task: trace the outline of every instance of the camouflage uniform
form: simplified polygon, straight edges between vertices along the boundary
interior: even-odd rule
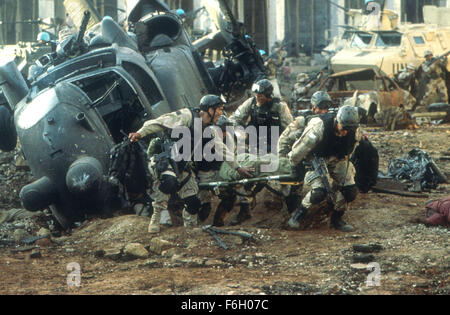
[[[422,100],[419,105],[416,109],[417,112],[422,112],[426,111],[427,106],[431,104],[438,96],[438,100],[435,102],[439,102],[448,103],[448,93],[446,84],[445,79],[445,75],[444,70],[447,64],[447,59],[433,64],[436,60],[434,59],[430,61],[426,61],[421,65],[422,75],[427,82],[425,89],[425,93]]]
[[[292,148],[292,146],[300,137],[303,132],[306,125],[306,120],[304,116],[299,116],[284,130],[279,138],[278,145],[278,155],[281,157],[287,157]]]
[[[398,81],[397,81],[400,87],[405,90],[413,92],[412,89],[417,86],[416,81],[415,83],[416,78],[415,77],[414,70],[415,70],[413,65],[408,65],[408,68],[405,69],[398,74]]]
[[[271,152],[270,143],[271,127],[279,127],[282,133],[293,120],[292,114],[286,103],[281,102],[277,99],[272,99],[272,101],[261,106],[257,105],[256,99],[253,97],[243,103],[233,114],[230,119],[234,124],[236,126],[246,127],[251,125],[257,128],[261,126],[268,126],[269,135],[267,135],[269,152]],[[270,121],[258,122],[258,112],[268,116]]]
[[[302,97],[306,96],[313,85],[311,81],[309,84],[305,84],[308,80],[308,75],[305,73],[300,73],[297,77],[297,81],[294,86],[291,97],[294,103],[296,102]]]
[[[163,115],[153,120],[146,121],[141,129],[136,132],[143,137],[152,134],[163,132],[168,129],[174,129],[183,126],[192,129],[194,116],[190,109],[182,109],[178,111]],[[149,232],[155,233],[159,232],[159,223],[162,210],[167,209],[168,205],[169,195],[160,191],[161,181],[156,171],[155,161],[153,156],[149,166],[153,182],[153,192],[150,197],[154,200],[152,204],[154,211],[149,228]],[[198,195],[199,189],[194,175],[190,173],[190,168],[188,165],[180,176],[179,181],[183,183],[187,181],[178,192],[179,197],[184,200]],[[233,154],[229,152],[223,140],[216,136],[213,138],[217,146],[223,148],[224,155],[223,156],[224,160],[236,169],[239,167]],[[183,211],[183,218],[185,222],[185,226],[195,225],[192,214],[187,213],[186,208]],[[150,232],[150,227],[156,228]],[[171,168],[167,171],[173,171]]]
[[[323,157],[326,161],[329,173],[327,175],[331,187],[335,192],[335,198],[336,206],[334,211],[340,218],[347,208],[349,202],[356,198],[355,169],[349,159],[356,146],[361,138],[361,132],[359,128],[344,137],[337,135],[334,127],[335,119],[334,114],[324,114],[310,120],[303,134],[294,144],[292,150],[288,155],[290,161],[293,167],[299,165],[303,160],[307,160],[313,153],[319,157]],[[305,176],[304,184],[310,187],[310,190],[302,201],[302,205],[303,209],[309,210],[313,204],[317,204],[326,198],[323,194],[324,188],[319,175],[314,171],[308,171]]]

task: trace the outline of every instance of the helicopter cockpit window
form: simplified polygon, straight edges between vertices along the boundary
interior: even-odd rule
[[[372,34],[360,32],[359,33],[355,33],[355,35],[353,38],[351,45],[351,47],[365,48],[366,47],[369,45],[374,35]]]
[[[401,45],[402,36],[400,33],[392,32],[383,33],[379,32],[376,41],[376,47],[397,47]]]
[[[19,112],[17,117],[18,117],[17,123],[18,127],[24,129],[28,129],[32,127],[50,112],[54,108],[56,107],[59,102],[58,98],[54,89],[48,89],[40,94],[33,100],[25,105]]]

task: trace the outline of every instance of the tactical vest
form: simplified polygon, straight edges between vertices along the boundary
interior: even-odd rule
[[[201,144],[195,142],[194,131],[194,122],[195,118],[200,118],[200,110],[197,108],[188,108],[191,112],[192,116],[192,120],[190,126],[188,127],[190,131],[191,137],[191,161],[194,157],[194,150],[200,150],[196,146],[201,145],[201,151],[203,155],[203,150],[206,145],[213,139],[211,138],[201,138]],[[219,170],[223,161],[214,161],[208,162],[203,157],[202,161],[195,161],[196,170],[204,171]],[[182,161],[177,163],[180,170],[185,168],[186,162]],[[181,139],[177,138],[170,138],[174,143]],[[214,154],[214,148],[212,148],[210,152]],[[180,153],[182,155],[182,149]],[[203,129],[201,132],[203,133]]]
[[[210,162],[205,160],[204,155],[202,161],[196,161],[195,164],[197,170],[206,172],[209,171],[219,171],[223,162],[224,161],[219,161],[215,160],[211,161]],[[211,141],[212,141],[212,138],[203,138],[202,136],[202,153],[205,146]],[[215,150],[214,146],[211,150],[211,153],[214,154]]]
[[[256,127],[258,138],[260,140],[262,139],[260,133],[259,127],[267,127],[267,139],[266,143],[269,154],[271,151],[271,144],[272,128],[275,127],[281,128],[281,119],[279,111],[279,99],[273,99],[269,102],[259,107],[256,103],[256,98],[253,98],[251,106],[250,117],[250,121],[248,126],[252,126]],[[283,130],[279,129],[279,135]],[[261,144],[259,141],[258,143],[260,146]]]
[[[178,137],[172,137],[172,129],[168,129],[163,133],[161,142],[162,146],[161,148],[163,152],[157,156],[165,157],[170,160],[170,164],[175,168],[176,168],[175,172],[179,175],[187,168],[188,161],[182,160],[178,162],[174,162],[171,154],[173,146],[179,141],[181,140],[181,135]],[[200,118],[199,112],[199,108],[188,108],[192,115],[192,119],[191,123],[188,127],[190,132],[191,150],[191,157],[193,156],[194,148],[194,122],[195,118]],[[186,148],[182,147],[179,150],[179,154],[183,156],[183,150]],[[162,173],[164,171],[161,166],[158,172]],[[168,166],[167,162],[163,163],[160,165]],[[181,115],[180,111],[175,112],[179,115]],[[169,141],[169,145],[163,145]]]
[[[327,158],[333,156],[338,157],[336,158],[341,159],[350,154],[353,150],[356,142],[355,135],[355,131],[349,131],[345,137],[340,137],[336,135],[335,130],[335,114],[331,113],[325,114],[317,116],[323,121],[324,125],[324,131],[323,138],[315,148],[312,152],[319,157]]]

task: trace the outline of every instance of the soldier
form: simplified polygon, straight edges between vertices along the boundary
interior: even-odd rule
[[[299,99],[306,97],[311,90],[312,89],[321,81],[325,74],[325,71],[326,67],[319,72],[311,79],[310,80],[308,74],[304,73],[301,73],[297,75],[297,82],[294,86],[291,96],[292,99],[294,104],[295,104],[301,100]]]
[[[307,124],[314,116],[327,113],[333,102],[327,92],[322,91],[318,91],[312,95],[311,101],[312,116],[299,116],[284,130],[279,139],[278,146],[278,156],[288,158],[288,154],[291,150],[293,145],[301,136]],[[298,208],[300,200],[299,192],[300,186],[290,186],[290,193],[285,199],[288,211],[291,215]],[[297,172],[300,177],[303,173],[303,168],[300,164],[300,168]]]
[[[276,140],[278,143],[279,132],[284,130],[293,120],[292,115],[286,103],[282,102],[273,96],[274,89],[272,83],[266,79],[262,79],[253,85],[252,90],[255,95],[243,103],[230,118],[235,126],[241,126],[245,128],[252,125],[256,128],[259,152],[261,152],[261,148],[267,148],[266,153],[276,152],[276,148],[272,148],[272,137],[277,137]],[[241,210],[231,224],[236,225],[250,218],[249,208],[241,207]],[[260,127],[267,127],[267,135],[260,134]],[[254,190],[256,193],[263,189],[264,186],[258,185]],[[278,135],[273,134],[274,128],[278,128]]]
[[[301,98],[307,95],[308,92],[310,87],[309,88],[305,85],[308,80],[308,75],[305,73],[301,73],[297,75],[296,81],[297,81],[294,86],[291,96],[293,103],[295,103]]]
[[[445,76],[447,63],[447,57],[441,58],[439,60],[433,57],[433,53],[428,49],[424,54],[426,59],[420,67],[421,75],[421,79],[426,83],[425,92],[423,98],[420,102],[419,106],[414,110],[417,112],[423,112],[427,110],[426,108],[438,95],[439,99],[437,102],[448,103],[448,93],[445,80]]]
[[[415,95],[415,90],[417,85],[415,81],[416,81],[415,72],[415,67],[412,63],[408,64],[406,69],[404,69],[399,73],[397,77],[397,81],[400,87],[405,90],[410,91],[411,94]]]
[[[326,159],[328,171],[327,178],[336,197],[327,196],[327,192],[319,174],[314,171],[308,171],[305,176],[305,182],[311,189],[303,199],[300,207],[289,220],[289,225],[293,228],[298,228],[312,206],[320,203],[328,197],[335,199],[335,206],[331,215],[330,227],[343,231],[352,231],[353,227],[342,220],[342,216],[348,207],[348,203],[356,199],[358,191],[354,181],[355,169],[349,158],[361,138],[359,127],[359,117],[357,109],[352,106],[342,106],[336,115],[326,114],[312,119],[306,127],[304,132],[294,145],[292,151],[288,154],[291,164],[295,167],[314,156]]]
[[[313,115],[318,115],[327,113],[332,104],[332,100],[328,93],[324,91],[317,91],[312,95],[311,100],[311,115],[307,116],[302,115],[294,119],[294,121],[284,130],[279,139],[278,144],[278,153],[280,157],[288,157],[288,153],[290,152],[295,141],[299,139],[305,128],[310,119],[314,117]]]
[[[224,219],[226,214],[232,210],[236,201],[239,200],[239,204],[240,208],[239,214],[231,220],[231,225],[237,225],[251,218],[250,209],[250,203],[251,199],[246,195],[250,194],[242,187],[236,188],[228,187],[220,191],[220,202],[215,212],[214,218],[213,225],[219,227],[224,226]],[[228,136],[232,136],[231,134],[227,134],[226,129],[229,126],[233,126],[233,123],[225,116],[221,116],[216,124],[222,131],[224,139]],[[200,182],[206,182],[216,177],[210,176],[207,178],[201,179]],[[254,168],[249,170],[254,171]],[[205,214],[205,221],[207,217]]]
[[[159,233],[160,229],[160,223],[161,211],[167,208],[170,194],[177,192],[180,198],[184,201],[185,205],[183,212],[184,227],[191,227],[197,225],[197,216],[201,203],[197,195],[199,191],[195,176],[192,175],[192,167],[190,161],[181,161],[173,164],[173,153],[167,158],[167,152],[161,154],[153,157],[149,167],[151,175],[153,179],[153,191],[151,198],[154,200],[152,204],[154,211],[148,229],[149,233]],[[172,138],[173,130],[180,127],[188,127],[190,131],[191,150],[195,152],[198,143],[193,143],[195,131],[195,118],[201,119],[201,134],[210,124],[215,124],[223,112],[224,101],[219,96],[211,95],[207,95],[202,98],[199,109],[182,109],[178,111],[163,115],[156,119],[150,120],[145,122],[142,128],[135,133],[130,133],[129,137],[130,141],[136,142],[149,135],[162,132],[172,131],[172,135],[166,135],[166,139],[174,141],[178,139]],[[233,156],[227,149],[222,139],[216,136],[214,139],[218,146],[223,148],[225,161],[230,164],[244,177],[251,177],[249,170],[241,167],[235,160]]]
[[[38,45],[43,46],[50,46],[52,52],[55,52],[57,47],[57,43],[56,41],[52,41],[49,33],[44,31],[42,31],[37,35],[37,39]]]
[[[195,165],[197,171],[197,176],[200,182],[208,182],[216,180],[217,173],[218,173],[223,162],[221,161],[213,161],[209,162],[205,160],[201,160],[203,161],[196,162]],[[201,189],[198,195],[201,202],[201,207],[198,216],[199,222],[204,222],[208,217],[212,209],[211,204],[211,193],[209,190]],[[227,137],[226,128],[229,126],[233,126],[232,122],[224,115],[221,115],[215,125],[221,129],[224,141]]]
[[[275,150],[276,149],[271,147],[271,141],[273,129],[271,128],[277,128],[281,129],[281,133],[293,120],[292,115],[286,103],[282,102],[277,98],[272,97],[274,89],[272,84],[268,79],[263,79],[253,85],[252,90],[255,95],[243,103],[230,118],[235,126],[242,126],[245,128],[249,126],[255,126],[258,133],[258,146],[260,149],[262,145],[267,145],[267,154]],[[265,135],[262,135],[263,137],[259,134],[259,127],[266,127],[268,131],[266,144],[261,142]]]

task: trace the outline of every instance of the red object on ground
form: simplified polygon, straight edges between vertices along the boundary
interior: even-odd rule
[[[426,205],[426,222],[432,225],[437,225],[450,226],[450,196],[444,199],[433,200]]]

